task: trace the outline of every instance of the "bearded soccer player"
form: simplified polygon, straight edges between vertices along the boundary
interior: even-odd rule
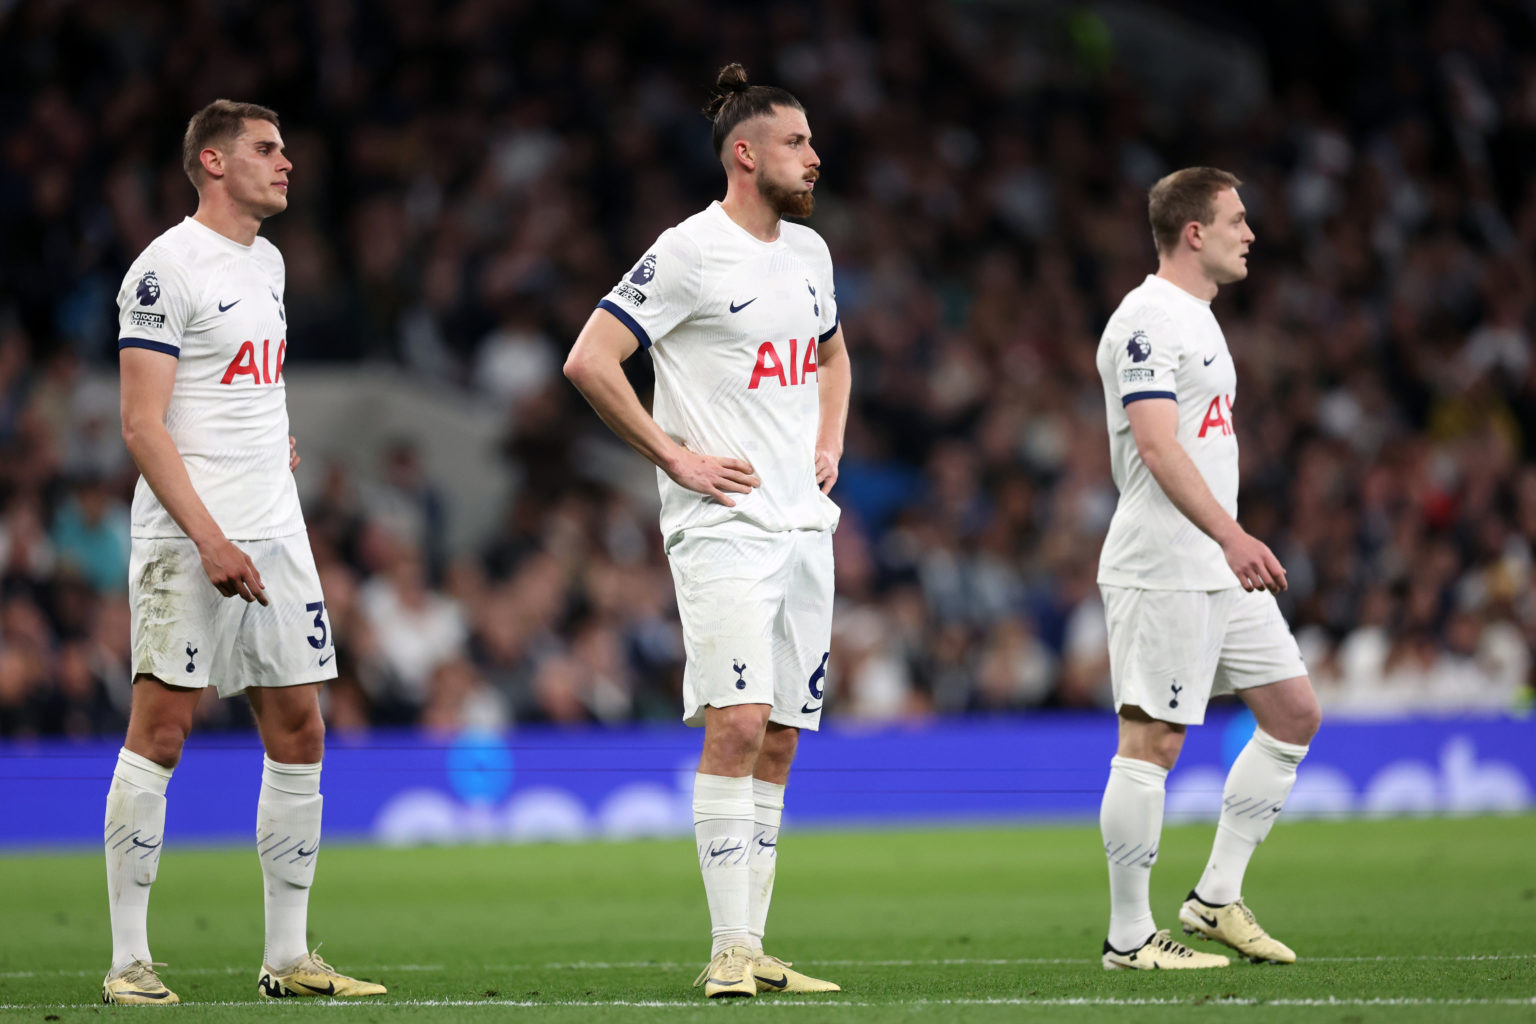
[[[156,974],[147,939],[147,909],[165,835],[166,792],[204,688],[214,686],[223,698],[246,692],[265,750],[256,822],[256,845],[265,891],[265,950],[257,988],[262,997],[380,995],[385,987],[338,974],[306,946],[307,905],[320,843],[323,725],[318,702],[319,682],[336,676],[335,648],[291,470],[299,463],[288,430],[283,369],[287,349],[283,260],[274,245],[257,235],[263,219],[286,209],[290,170],[276,113],[263,107],[219,99],[192,117],[183,140],[183,165],[199,195],[196,213],[154,240],[133,264],[118,295],[123,438],[142,475],[133,500],[130,581],[133,687],[129,726],[107,796],[105,842],[113,952],[101,994],[105,1003],[163,1004],[179,1002]]]
[[[1106,397],[1113,474],[1120,496],[1102,552],[1098,578],[1106,606],[1114,697],[1119,716],[1119,741],[1101,806],[1101,828],[1109,869],[1112,914],[1101,961],[1106,969],[1173,969],[1227,967],[1228,957],[1192,950],[1156,928],[1149,903],[1149,875],[1158,853],[1167,774],[1177,759],[1187,726],[1201,724],[1210,696],[1235,692],[1253,712],[1258,727],[1227,775],[1216,838],[1207,867],[1178,913],[1184,932],[1225,944],[1254,962],[1294,963],[1295,953],[1265,932],[1241,898],[1245,867],[1281,811],[1321,716],[1301,655],[1273,595],[1286,587],[1286,572],[1269,548],[1237,524],[1238,446],[1232,418],[1236,397],[1236,368],[1210,306],[1220,287],[1245,279],[1252,233],[1234,175],[1213,168],[1188,168],[1161,179],[1150,192],[1149,215],[1159,258],[1159,270],[1128,294],[1107,324],[1096,357]]]
[[[803,105],[784,89],[749,84],[740,64],[723,68],[710,106],[714,146],[727,174],[727,197],[665,232],[595,310],[573,347],[564,371],[613,431],[658,467],[662,533],[671,566],[685,642],[684,720],[705,730],[693,801],[696,843],[712,925],[711,960],[697,980],[709,997],[752,996],[758,992],[838,992],[837,985],[808,977],[763,950],[785,789],[801,729],[818,729],[827,678],[833,595],[832,537],[840,512],[827,495],[836,481],[849,399],[850,367],[836,310],[830,251],[815,231],[782,218],[810,216],[819,164]],[[619,364],[642,346],[650,352],[655,371],[654,414],[646,412]]]

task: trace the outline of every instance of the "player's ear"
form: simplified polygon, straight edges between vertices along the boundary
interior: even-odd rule
[[[1203,248],[1203,229],[1199,221],[1190,221],[1185,227],[1184,232],[1185,238],[1192,250],[1199,251]]]
[[[747,170],[755,170],[756,163],[751,144],[747,139],[738,139],[733,142],[732,151],[737,162]]]
[[[225,172],[221,151],[208,146],[201,151],[199,158],[205,172],[209,177],[216,178],[221,177]]]

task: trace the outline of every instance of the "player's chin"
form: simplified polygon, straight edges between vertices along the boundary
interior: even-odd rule
[[[783,215],[799,219],[809,218],[812,214],[815,206],[815,196],[809,190],[786,198],[781,211]]]

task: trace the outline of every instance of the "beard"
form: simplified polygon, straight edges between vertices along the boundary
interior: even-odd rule
[[[813,192],[787,189],[760,177],[757,184],[759,192],[779,216],[800,219],[808,218],[814,210],[815,197]]]

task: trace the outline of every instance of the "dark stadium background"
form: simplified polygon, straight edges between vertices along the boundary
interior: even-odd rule
[[[1103,706],[1107,666],[1094,566],[1113,501],[1094,344],[1117,299],[1154,266],[1144,189],[1171,168],[1206,163],[1237,172],[1257,235],[1250,278],[1216,303],[1238,364],[1243,520],[1288,566],[1285,604],[1330,716],[1509,714],[1530,703],[1536,420],[1536,13],[1529,3],[823,3],[579,2],[99,3],[0,2],[0,737],[118,737],[127,703],[126,507],[135,477],[116,425],[114,292],[134,255],[195,205],[179,164],[180,135],[191,112],[220,95],[277,108],[294,167],[291,207],[263,229],[287,257],[290,401],[304,465],[297,471],[341,652],[326,711],[334,736],[405,724],[432,729],[675,719],[681,654],[647,466],[621,451],[559,372],[563,355],[595,303],[661,231],[723,193],[700,107],[717,66],[734,59],[804,100],[824,164],[814,225],[831,243],[856,384],[838,498],[839,604],[828,721],[871,723]],[[244,703],[208,701],[202,729],[247,728]],[[645,356],[631,360],[637,386],[649,386]]]

